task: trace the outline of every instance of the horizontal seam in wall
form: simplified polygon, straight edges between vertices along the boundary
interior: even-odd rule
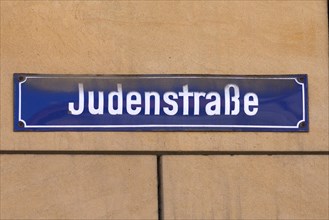
[[[153,155],[159,156],[164,155],[162,156],[171,155],[173,156],[178,155],[182,156],[197,155],[203,156],[218,155],[224,155],[222,156],[228,155],[232,156],[237,155],[266,155],[270,156],[275,155],[289,155],[293,156],[294,155],[298,156],[299,155],[320,155],[327,156],[329,155],[329,151],[75,151],[53,150],[0,150],[0,154],[5,155],[33,154],[40,155],[146,155]]]

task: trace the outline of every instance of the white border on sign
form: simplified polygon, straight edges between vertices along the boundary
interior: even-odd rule
[[[27,125],[26,121],[23,120],[21,116],[21,85],[26,82],[28,78],[32,79],[33,78],[96,78],[91,76],[62,76],[43,76],[45,77],[37,76],[27,76],[23,82],[19,82],[19,88],[18,117],[19,121],[23,122],[25,128],[172,128],[219,128],[283,128],[288,129],[295,128],[299,128],[300,123],[305,122],[305,114],[306,110],[305,99],[305,88],[304,83],[298,82],[297,78],[292,77],[286,78],[277,77],[261,78],[264,79],[277,80],[275,79],[284,80],[294,80],[298,84],[302,86],[302,95],[303,115],[303,119],[299,121],[296,126],[292,126],[260,125],[193,125],[157,124],[133,125]],[[164,77],[158,76],[137,76],[140,78],[204,78],[201,76],[187,76],[189,77],[181,76],[168,76]],[[237,77],[207,76],[207,78],[214,78],[237,79],[261,79],[256,77],[242,77],[244,76]],[[131,77],[119,76],[115,76],[101,77],[97,76],[97,78],[109,78],[113,77],[120,78],[129,78]]]

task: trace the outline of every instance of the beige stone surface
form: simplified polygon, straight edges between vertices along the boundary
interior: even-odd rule
[[[126,156],[58,155],[1,155],[0,219],[11,219],[15,220],[22,219],[157,219],[157,193],[156,170],[156,158],[149,156]]]
[[[328,150],[328,55],[327,12],[326,1],[163,1],[159,2],[143,1],[1,1],[1,118],[1,150],[185,150],[245,151],[254,150],[278,150],[297,151]],[[13,76],[14,72],[33,73],[83,74],[150,74],[154,73],[209,74],[290,74],[307,73],[309,77],[309,95],[310,133],[295,133],[219,132],[215,133],[201,132],[135,132],[25,132],[17,133],[13,132]]]
[[[310,219],[317,220],[329,218],[328,177],[328,156],[168,156],[163,158],[163,187],[164,219],[295,219]]]

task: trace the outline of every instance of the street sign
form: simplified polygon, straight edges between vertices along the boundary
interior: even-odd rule
[[[307,81],[307,75],[269,75],[257,76],[210,75],[70,75],[36,74],[14,74],[14,96],[15,101],[14,124],[14,131],[273,131],[300,131],[305,132],[309,130],[308,116]]]

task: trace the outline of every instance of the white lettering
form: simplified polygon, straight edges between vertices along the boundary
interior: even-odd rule
[[[75,115],[80,115],[84,110],[84,93],[83,84],[81,83],[78,84],[79,92],[79,103],[77,111],[74,107],[74,103],[73,102],[69,102],[68,107],[70,114]]]
[[[194,92],[194,115],[199,115],[200,105],[200,97],[205,97],[206,93],[204,92]]]
[[[221,106],[220,95],[216,92],[210,92],[206,95],[206,99],[208,100],[212,100],[212,97],[215,97],[215,100],[208,103],[207,104],[205,110],[207,115],[220,115],[220,110]],[[214,108],[214,109],[211,108],[215,107]]]
[[[97,110],[94,106],[94,93],[93,91],[89,91],[88,94],[88,108],[90,113],[94,115],[101,114],[101,116],[104,112],[104,93],[101,91],[98,92],[98,106]]]
[[[133,105],[141,105],[141,97],[140,93],[133,91],[134,92],[129,92],[127,95],[126,107],[127,111],[130,115],[136,115],[140,113],[141,109],[141,107],[135,107],[134,109]]]
[[[254,93],[247,93],[244,97],[244,111],[248,116],[252,116],[257,114],[258,110],[258,96]],[[251,111],[250,108],[250,107],[253,107]]]
[[[179,96],[182,96],[183,98],[183,115],[188,115],[189,113],[189,97],[193,97],[193,93],[188,91],[188,85],[184,85],[183,88],[183,92],[179,92]]]
[[[171,106],[172,107],[171,111],[169,107],[164,107],[163,110],[167,115],[173,115],[177,114],[178,110],[178,106],[177,102],[172,99],[179,99],[178,98],[177,93],[173,92],[165,92],[163,98],[165,103]],[[171,96],[172,98],[171,100],[170,98]]]
[[[145,92],[145,115],[150,115],[150,111],[151,107],[150,104],[151,100],[151,96],[155,97],[154,98],[154,115],[159,115],[160,113],[160,97],[159,93],[155,92]]]
[[[171,116],[175,115],[179,112],[183,115],[190,115],[188,114],[199,115],[205,112],[208,116],[217,115],[221,115],[223,110],[225,115],[238,115],[240,112],[240,105],[246,115],[251,116],[256,115],[259,110],[259,99],[256,93],[246,93],[243,98],[243,103],[240,99],[240,91],[238,86],[234,84],[227,84],[224,88],[224,98],[218,91],[213,91],[208,93],[201,91],[189,91],[188,84],[182,86],[182,90],[179,92],[170,91],[161,93],[156,91],[147,91],[142,94],[137,91],[123,91],[122,84],[117,84],[116,90],[111,91],[104,97],[104,91],[88,91],[88,109],[90,114],[95,115],[104,115],[104,103],[108,103],[107,110],[110,115],[123,115],[121,114],[136,115],[140,114],[149,115],[156,115],[165,114]],[[74,101],[68,103],[68,110],[71,115],[80,115],[84,112],[85,104],[84,83],[78,83],[78,101],[74,102]],[[193,103],[190,103],[190,98],[193,98]],[[181,102],[182,106],[178,107]]]
[[[237,85],[233,84],[228,84],[227,86],[226,84],[224,91],[225,89],[225,115],[235,115],[239,114],[240,110],[240,105],[239,96],[240,98],[239,88]],[[233,93],[232,98],[230,95],[230,88],[233,88]],[[234,107],[232,111],[230,105],[231,105],[231,101],[234,102]]]
[[[123,111],[123,101],[122,90],[122,86],[121,84],[117,84],[117,91],[110,92],[108,95],[108,112],[112,115],[121,115]],[[114,97],[117,97],[117,107],[115,110],[114,105]]]

